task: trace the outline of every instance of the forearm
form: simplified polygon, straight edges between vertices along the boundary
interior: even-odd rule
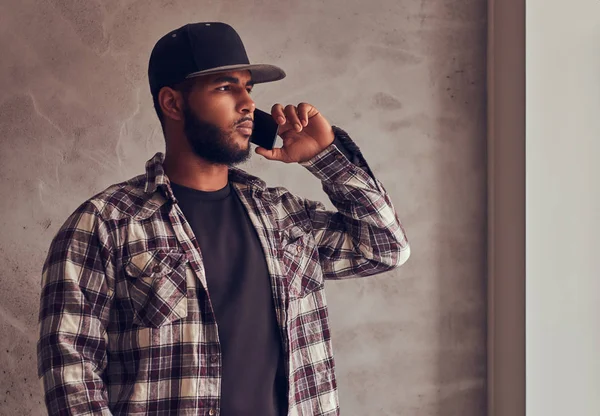
[[[380,273],[403,264],[411,253],[404,230],[390,198],[382,184],[374,176],[356,145],[351,153],[354,163],[333,142],[333,146],[327,148],[310,160],[301,164],[322,181],[323,188],[338,211],[334,212],[327,211],[323,205],[314,201],[305,201],[306,209],[311,217],[315,237],[322,253],[325,266],[332,270],[325,270],[327,278],[340,278],[356,274],[365,275]],[[342,140],[347,150],[353,147],[353,143],[347,134],[341,129],[336,129],[336,138]]]
[[[335,136],[333,144],[341,151],[352,164],[360,168],[370,175],[374,181],[377,181],[373,173],[367,163],[359,148],[346,132],[337,126],[332,127]]]

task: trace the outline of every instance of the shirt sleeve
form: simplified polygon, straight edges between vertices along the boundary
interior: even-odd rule
[[[346,132],[337,126],[333,126],[332,128],[334,132],[334,140],[333,145],[337,146],[337,149],[343,153],[349,161],[369,174],[374,181],[375,177],[356,143],[352,140]]]
[[[110,415],[108,404],[108,394],[103,376],[107,363],[106,348],[108,340],[106,331],[112,294],[107,273],[110,254],[109,234],[99,217],[95,204],[87,201],[71,214],[52,240],[49,251],[43,266],[39,315],[39,339],[37,345],[38,375],[42,382],[46,407],[49,415]]]
[[[312,224],[313,233],[318,249],[325,279],[340,279],[361,276],[369,276],[390,270],[404,264],[410,255],[410,247],[402,224],[399,219],[391,199],[382,183],[375,177],[359,149],[346,132],[334,126],[335,137],[351,155],[351,159],[335,142],[308,161],[300,163],[322,182],[322,187],[337,210],[329,212],[321,202],[301,199]]]

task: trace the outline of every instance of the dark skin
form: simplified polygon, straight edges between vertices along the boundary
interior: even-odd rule
[[[242,119],[254,119],[255,104],[250,95],[253,86],[250,72],[246,70],[207,75],[195,78],[188,99],[190,109],[205,121],[215,124],[231,135],[242,149],[250,145],[250,131],[237,124]],[[164,165],[165,173],[173,182],[195,189],[205,191],[213,191],[221,189],[228,184],[228,166],[209,163],[193,152],[185,135],[183,110],[184,100],[181,92],[164,86],[159,93],[158,99],[164,115],[164,131],[166,139],[166,148]],[[309,160],[330,145],[334,139],[334,134],[331,126],[315,107],[307,103],[301,103],[297,106],[291,105],[284,106],[278,103],[272,106],[271,114],[279,125],[279,134],[283,140],[283,147],[268,150],[258,146],[255,152],[269,160],[274,160],[286,163],[297,163]]]

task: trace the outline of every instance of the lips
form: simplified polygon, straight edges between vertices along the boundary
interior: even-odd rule
[[[253,122],[251,121],[246,121],[237,125],[236,128],[239,132],[245,135],[251,135],[253,130]]]

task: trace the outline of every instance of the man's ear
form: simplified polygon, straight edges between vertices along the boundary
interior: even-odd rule
[[[182,93],[169,87],[163,87],[159,92],[158,98],[158,102],[161,108],[163,114],[165,118],[169,118],[173,120],[182,121],[184,118],[183,114],[184,106],[184,102]]]

